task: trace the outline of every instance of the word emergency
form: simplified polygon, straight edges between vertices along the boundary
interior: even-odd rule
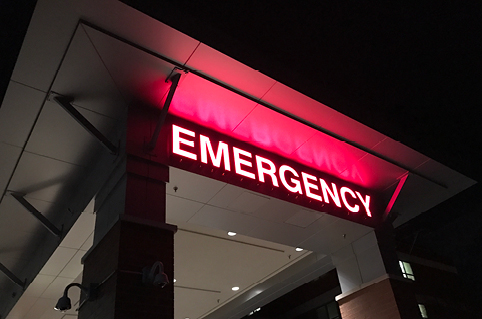
[[[223,165],[224,171],[232,171],[241,176],[277,187],[282,187],[290,192],[304,196],[314,200],[346,209],[351,212],[356,213],[362,209],[368,217],[373,217],[370,208],[370,196],[362,194],[346,186],[339,187],[334,183],[328,184],[324,179],[302,171],[298,171],[288,165],[284,164],[278,166],[269,159],[234,146],[230,146],[222,140],[218,142],[217,148],[213,147],[210,137],[200,134],[196,135],[194,131],[172,124],[172,152],[183,157],[219,168]]]

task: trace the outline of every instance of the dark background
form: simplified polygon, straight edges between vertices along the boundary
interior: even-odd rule
[[[353,1],[248,1],[126,0],[124,2],[289,86],[478,181],[482,180],[481,120],[482,94],[482,1],[476,1]],[[478,184],[426,212],[397,230],[398,239],[410,245],[415,244],[453,260],[471,297],[482,303],[482,210],[480,206],[482,187]],[[9,3],[0,2],[1,61],[0,78],[0,96],[2,100],[35,3],[31,0],[22,0]]]

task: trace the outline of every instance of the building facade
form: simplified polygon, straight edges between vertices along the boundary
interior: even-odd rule
[[[47,317],[66,286],[76,280],[85,288],[68,314],[86,318],[241,318],[316,279],[337,277],[339,285],[327,292],[335,293],[340,312],[335,312],[333,297],[314,310],[320,318],[357,318],[363,315],[381,318],[421,318],[420,303],[429,315],[432,310],[423,293],[413,295],[410,275],[417,277],[418,267],[402,272],[392,229],[476,183],[471,179],[263,73],[119,1],[37,1],[6,91],[0,114],[4,173],[1,209],[4,251],[0,255],[3,274],[1,316],[7,318]]]

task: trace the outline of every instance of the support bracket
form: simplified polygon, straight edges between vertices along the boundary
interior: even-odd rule
[[[40,212],[25,199],[23,195],[16,193],[11,192],[11,195],[26,209],[36,218],[40,221],[45,228],[54,235],[59,238],[61,238],[63,232],[54,225]]]
[[[26,279],[25,281],[22,281],[6,267],[1,263],[0,264],[0,271],[4,273],[9,279],[24,290],[25,290],[26,283]]]
[[[383,217],[383,221],[387,220],[391,212],[391,210],[401,191],[409,175],[408,171],[407,173],[400,178],[396,188],[384,212]]]
[[[169,107],[171,103],[173,97],[178,85],[181,75],[180,73],[175,73],[170,79],[171,83],[172,83],[160,114],[159,119],[154,132],[150,141],[147,146],[147,151],[153,151],[157,143],[158,138],[163,124],[167,115]]]
[[[83,116],[83,115],[74,108],[72,104],[73,98],[59,95],[55,93],[53,100],[61,106],[68,113],[85,129],[94,137],[106,148],[110,151],[110,153],[114,155],[118,154],[118,148]]]

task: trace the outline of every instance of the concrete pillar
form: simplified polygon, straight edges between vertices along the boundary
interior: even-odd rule
[[[410,287],[412,283],[403,278],[398,263],[393,236],[393,230],[389,225],[373,231],[332,254],[332,260],[337,270],[342,293],[336,298],[340,307],[342,319],[368,318],[387,319],[412,319],[421,317],[414,294]]]

